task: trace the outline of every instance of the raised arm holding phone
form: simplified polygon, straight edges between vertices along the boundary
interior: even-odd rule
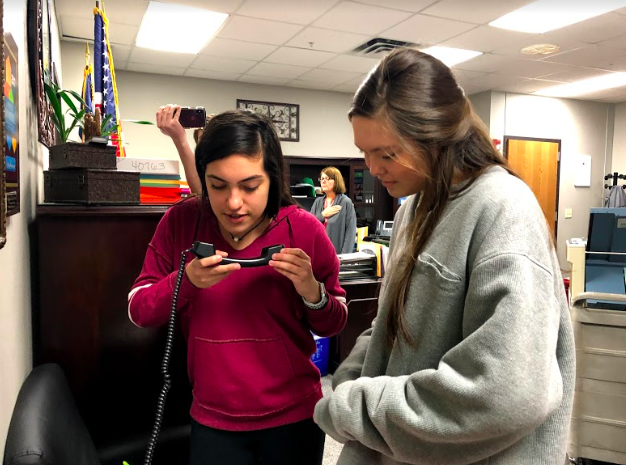
[[[197,145],[202,132],[204,125],[200,126],[191,117],[191,121],[180,120],[182,107],[178,105],[169,104],[158,108],[156,115],[157,126],[162,133],[170,137],[175,145],[182,163],[186,179],[193,194],[201,194],[202,190],[200,179],[196,171],[195,158],[194,152],[188,141],[185,130],[186,127],[198,127],[194,132],[194,138]],[[202,120],[207,121],[206,117]],[[193,124],[190,126],[186,123]]]

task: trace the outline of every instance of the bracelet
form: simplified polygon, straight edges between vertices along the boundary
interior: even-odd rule
[[[319,286],[320,290],[321,298],[320,302],[316,303],[312,303],[308,301],[303,297],[302,298],[302,299],[304,303],[307,307],[308,308],[312,310],[317,310],[321,309],[328,303],[328,299],[324,284],[320,282],[319,281]]]

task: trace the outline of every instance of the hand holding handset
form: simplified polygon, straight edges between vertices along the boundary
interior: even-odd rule
[[[220,265],[225,265],[235,263],[240,264],[242,268],[249,267],[267,266],[274,253],[278,253],[285,247],[282,245],[275,245],[273,246],[262,248],[261,256],[253,259],[238,259],[225,257],[220,261]],[[215,248],[213,244],[206,243],[198,241],[195,241],[191,250],[191,251],[197,258],[201,259],[215,255]]]
[[[181,107],[179,113],[179,122],[183,128],[204,128],[206,124],[206,111],[204,107],[197,107],[193,108],[187,107]]]

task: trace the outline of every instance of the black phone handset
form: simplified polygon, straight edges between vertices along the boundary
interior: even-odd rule
[[[275,245],[273,246],[262,248],[261,256],[253,259],[237,259],[226,257],[222,258],[219,264],[224,265],[235,263],[239,263],[242,268],[249,267],[254,267],[267,265],[271,259],[272,255],[279,252],[285,246],[281,245]],[[191,251],[197,258],[203,258],[215,255],[215,247],[211,244],[195,241]]]
[[[195,241],[192,248],[186,250],[181,253],[180,265],[173,293],[171,309],[167,332],[165,348],[161,370],[164,379],[164,383],[158,399],[155,420],[145,456],[144,465],[151,465],[152,460],[161,428],[163,419],[166,398],[171,386],[171,376],[168,370],[172,352],[174,335],[178,295],[184,274],[187,259],[187,255],[190,251],[198,258],[204,258],[215,255],[215,248],[213,244]],[[226,257],[221,260],[220,265],[235,263],[239,263],[242,267],[255,267],[267,265],[271,259],[272,255],[279,252],[285,246],[281,245],[275,245],[263,248],[260,257],[249,259],[238,259]]]

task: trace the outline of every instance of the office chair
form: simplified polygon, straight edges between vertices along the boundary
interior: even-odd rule
[[[96,449],[77,408],[65,376],[59,365],[50,363],[34,368],[22,385],[14,409],[9,428],[4,453],[3,465],[100,465]]]

